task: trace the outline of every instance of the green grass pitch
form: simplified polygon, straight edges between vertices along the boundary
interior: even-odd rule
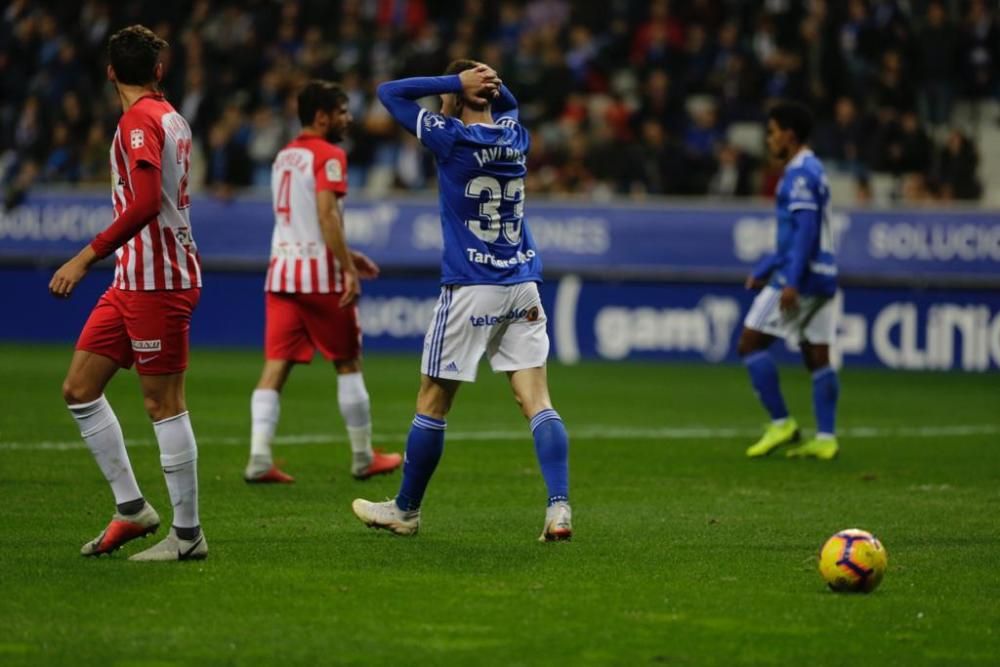
[[[831,463],[745,459],[742,452],[763,420],[740,367],[598,364],[551,368],[552,395],[571,432],[571,477],[575,535],[571,543],[539,544],[545,496],[528,430],[511,400],[505,379],[483,370],[477,384],[463,388],[450,421],[445,455],[425,500],[422,533],[411,540],[365,529],[349,511],[354,496],[381,499],[395,494],[399,475],[362,483],[351,480],[331,369],[320,363],[296,370],[284,396],[277,454],[299,481],[292,487],[248,487],[240,477],[247,453],[249,395],[259,371],[259,352],[196,350],[189,375],[188,401],[199,440],[202,517],[211,552],[203,563],[135,564],[125,556],[152,543],[142,540],[109,558],[83,559],[78,547],[101,530],[113,508],[109,491],[61,403],[59,391],[70,347],[0,345],[0,664],[125,666],[293,664],[417,665],[760,664],[998,664],[1000,652],[1000,375],[900,374],[850,369],[842,373],[841,458]],[[829,593],[816,572],[815,555],[826,536],[849,526],[873,530],[887,546],[890,567],[881,588],[869,596]],[[412,415],[419,360],[412,357],[373,357],[366,362],[379,445],[399,451]],[[144,494],[168,520],[170,508],[134,374],[121,374],[108,393],[119,414]],[[802,424],[812,425],[808,374],[789,366],[781,378],[790,405]]]

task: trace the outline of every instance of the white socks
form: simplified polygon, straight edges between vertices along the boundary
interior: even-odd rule
[[[271,443],[275,433],[280,414],[280,396],[277,390],[269,389],[257,389],[252,393],[251,408],[252,427],[251,444],[251,458],[268,464],[272,463]]]
[[[173,526],[177,528],[193,528],[200,526],[198,510],[197,459],[197,446],[187,411],[180,414],[154,423],[154,429],[159,446],[161,463],[174,511]]]
[[[372,432],[369,397],[362,373],[337,374],[338,391],[337,396],[339,408],[347,429],[353,455],[353,470],[356,474],[369,466],[374,456],[371,445]],[[252,430],[251,435],[251,462],[253,466],[270,465],[272,461],[271,445],[280,416],[280,393],[272,389],[257,389],[252,393],[251,406]]]
[[[347,429],[353,455],[352,471],[356,474],[363,471],[372,462],[373,454],[371,445],[372,431],[369,396],[361,372],[348,374],[338,374],[338,404]]]
[[[101,397],[89,403],[69,405],[68,408],[79,426],[81,433],[106,479],[110,484],[117,504],[125,503],[142,497],[128,457],[120,424],[105,395]]]

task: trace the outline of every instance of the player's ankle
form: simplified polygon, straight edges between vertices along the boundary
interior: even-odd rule
[[[118,503],[116,507],[119,514],[126,516],[136,514],[142,510],[145,505],[145,501],[143,497],[140,497],[134,500]]]

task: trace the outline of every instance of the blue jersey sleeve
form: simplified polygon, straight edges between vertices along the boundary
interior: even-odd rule
[[[819,185],[815,178],[805,172],[795,175],[789,194],[787,207],[793,222],[793,234],[786,264],[783,268],[782,275],[785,285],[799,288],[820,231],[821,218]]]
[[[769,253],[762,257],[754,266],[751,273],[752,277],[757,280],[767,280],[774,270],[778,258],[775,253]]]
[[[462,86],[458,75],[435,77],[416,77],[386,82],[380,85],[377,90],[377,94],[380,101],[394,118],[406,129],[412,133],[417,135],[417,121],[418,115],[422,109],[415,101],[420,98],[436,95],[461,92]]]
[[[492,115],[495,121],[499,123],[504,119],[513,119],[515,122],[519,120],[518,102],[512,93],[505,85],[500,85],[499,94],[492,104]]]
[[[418,114],[415,133],[419,141],[433,153],[438,159],[443,161],[448,158],[463,126],[459,120],[423,109]]]

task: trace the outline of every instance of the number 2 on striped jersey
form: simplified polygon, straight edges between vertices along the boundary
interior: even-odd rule
[[[178,165],[182,165],[182,171],[178,186],[177,205],[178,210],[182,210],[190,206],[190,197],[188,191],[188,183],[190,164],[190,158],[192,147],[192,142],[191,138],[182,138],[177,140],[176,147],[176,160]]]
[[[275,207],[275,212],[280,222],[286,225],[291,225],[290,192],[291,178],[292,174],[290,170],[286,170],[282,172],[279,184]]]

